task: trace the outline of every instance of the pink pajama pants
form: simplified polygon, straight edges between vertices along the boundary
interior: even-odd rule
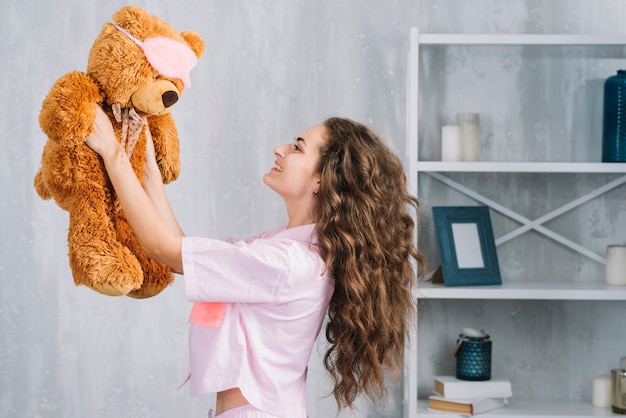
[[[208,414],[208,418],[281,418],[274,415],[269,414],[260,410],[249,404],[243,406],[231,409],[217,416],[214,416],[213,409],[209,410]]]

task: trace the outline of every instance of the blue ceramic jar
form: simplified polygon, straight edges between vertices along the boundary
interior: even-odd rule
[[[602,162],[626,162],[626,70],[618,70],[616,75],[610,77],[605,81],[604,90],[603,131]]]
[[[482,381],[491,379],[491,364],[492,344],[489,335],[477,336],[469,336],[465,334],[460,334],[457,342],[456,363],[456,378],[463,380]]]

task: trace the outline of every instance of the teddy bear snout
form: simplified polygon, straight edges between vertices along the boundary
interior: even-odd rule
[[[145,113],[153,115],[162,115],[168,113],[173,105],[179,100],[179,91],[173,83],[167,80],[157,80],[146,85],[140,88],[132,95],[131,100],[134,107],[138,110]]]

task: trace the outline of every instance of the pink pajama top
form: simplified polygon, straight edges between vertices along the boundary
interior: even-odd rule
[[[186,293],[189,300],[195,302],[190,319],[191,325],[189,338],[190,360],[190,389],[192,395],[216,392],[238,387],[253,406],[272,415],[291,418],[306,418],[306,380],[307,364],[334,289],[334,285],[317,250],[315,224],[286,229],[278,228],[243,241],[185,237],[182,243],[182,255]],[[197,302],[227,302],[221,304]]]

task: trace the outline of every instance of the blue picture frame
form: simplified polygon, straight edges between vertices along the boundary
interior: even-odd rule
[[[441,271],[444,286],[461,286],[498,285],[502,283],[489,210],[488,206],[438,206],[432,208],[433,217],[441,261]]]

